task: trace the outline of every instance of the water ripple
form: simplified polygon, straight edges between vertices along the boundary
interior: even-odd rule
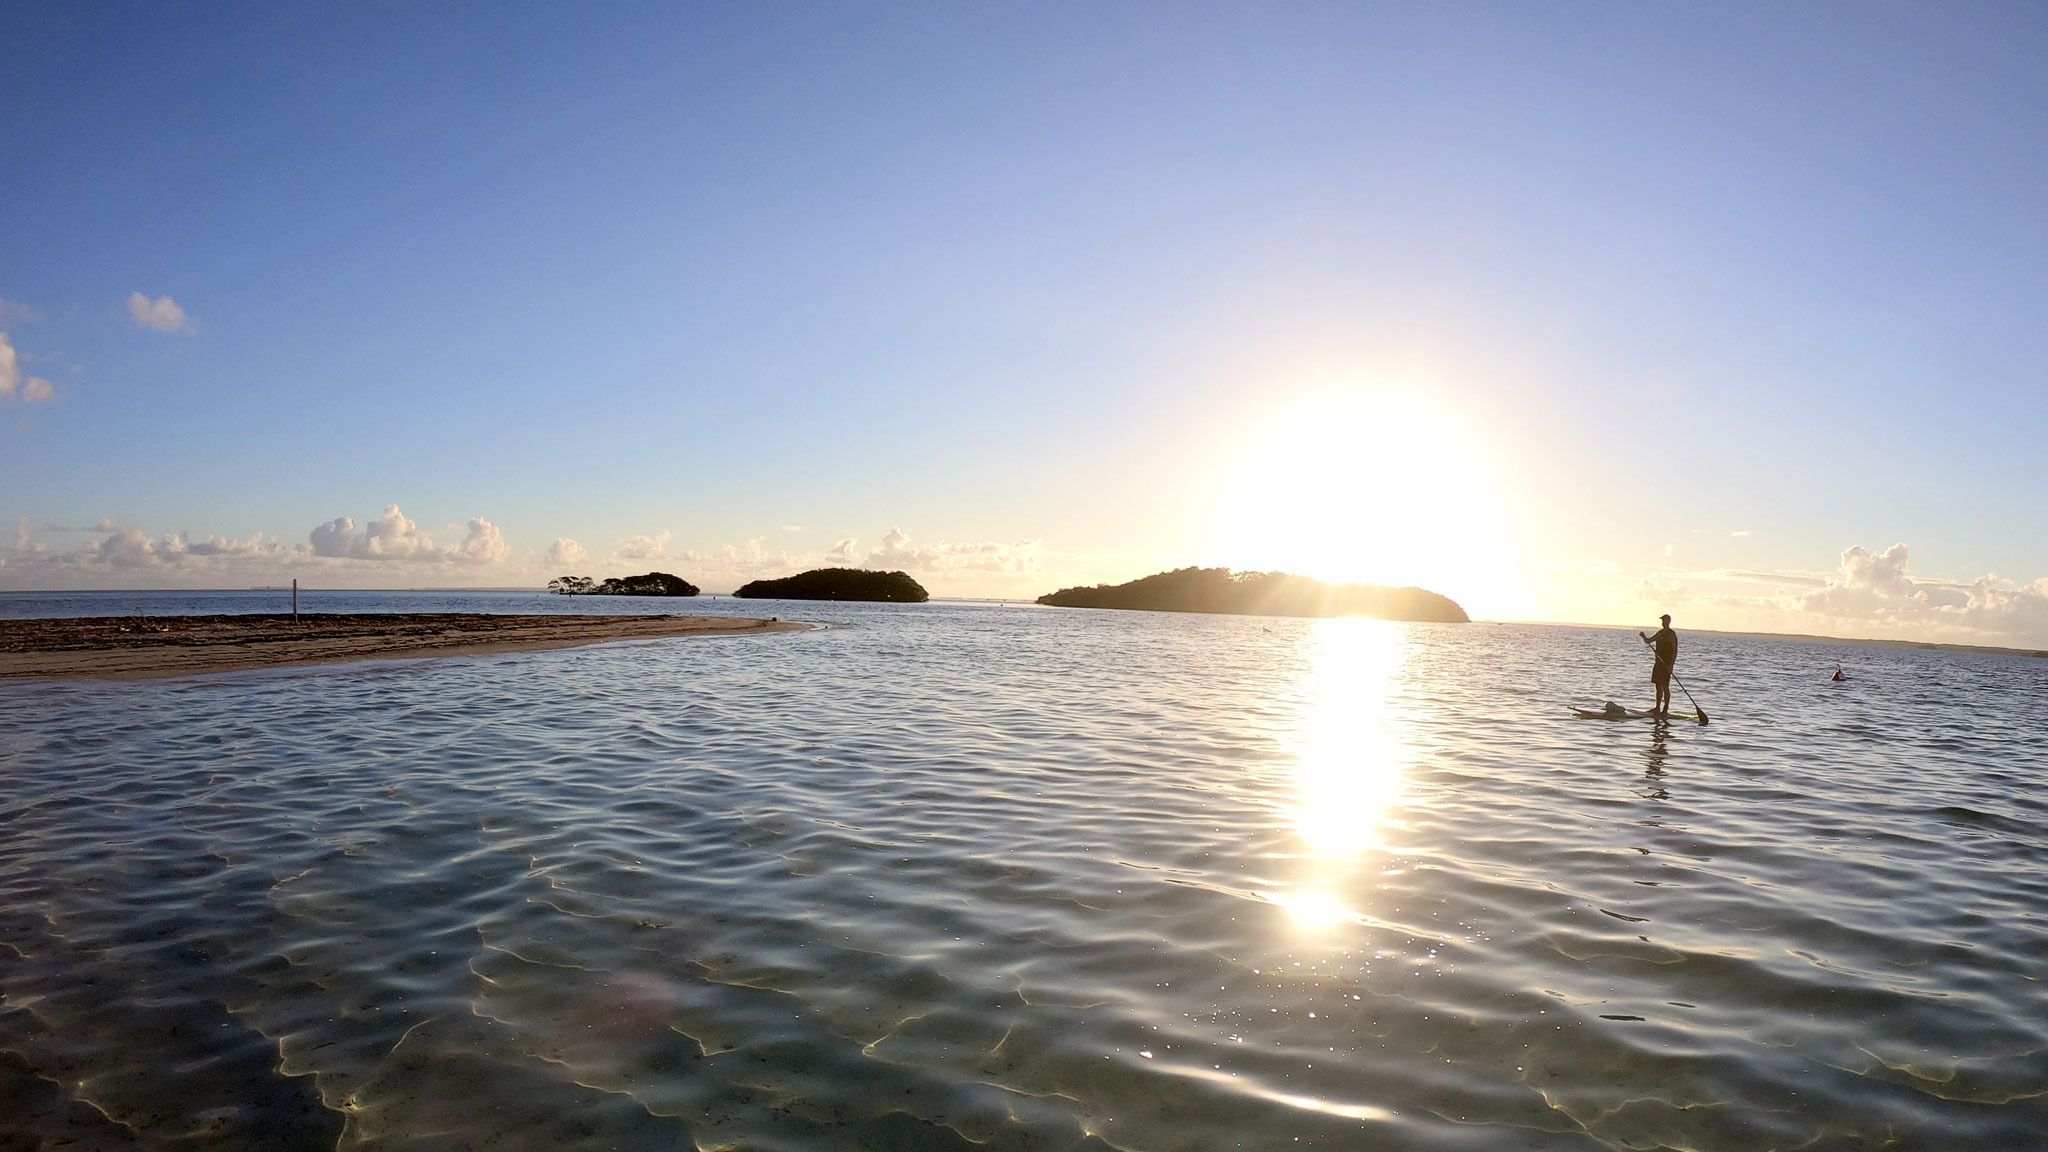
[[[1643,694],[1633,637],[1600,630],[1201,618],[958,605],[812,607],[844,626],[812,633],[129,684],[0,686],[0,1128],[44,1145],[183,1147],[938,1149],[2026,1147],[2048,1129],[2047,805],[2031,794],[2048,762],[2024,717],[2048,685],[2048,664],[2017,657],[1858,647],[1850,684],[1825,683],[1841,649],[1808,642],[1700,636],[1687,644],[1688,684],[1716,716],[1707,729],[1573,721],[1565,705]]]

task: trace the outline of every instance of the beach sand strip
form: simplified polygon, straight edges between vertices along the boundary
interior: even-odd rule
[[[808,628],[805,624],[762,619],[676,615],[610,616],[515,615],[470,613],[360,614],[236,615],[0,620],[0,681],[64,679],[141,679],[328,663],[488,654],[556,649],[608,642],[688,636],[751,635]]]

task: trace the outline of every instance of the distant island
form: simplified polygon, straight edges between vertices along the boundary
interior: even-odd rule
[[[1413,587],[1390,587],[1367,584],[1334,584],[1284,573],[1234,572],[1225,568],[1192,567],[1161,573],[1122,584],[1067,588],[1039,597],[1037,603],[1051,606],[1302,617],[1370,616],[1388,620],[1467,623],[1470,619],[1459,605],[1443,595]]]
[[[921,603],[929,599],[928,592],[904,571],[882,572],[861,569],[823,568],[780,579],[756,580],[743,585],[734,592],[735,597],[842,601]]]
[[[655,596],[676,597],[693,597],[699,594],[699,588],[672,574],[651,572],[637,576],[608,578],[600,583],[583,576],[564,576],[551,580],[548,585],[549,592],[564,595]]]

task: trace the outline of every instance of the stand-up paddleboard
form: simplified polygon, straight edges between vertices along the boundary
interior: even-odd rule
[[[1594,709],[1574,708],[1573,713],[1579,718],[1605,720],[1638,720],[1645,719],[1671,721],[1680,720],[1697,723],[1705,722],[1698,713],[1676,711],[1665,713],[1611,706],[1605,709]]]

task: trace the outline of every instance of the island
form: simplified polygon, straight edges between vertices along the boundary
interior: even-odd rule
[[[742,598],[919,603],[929,600],[928,592],[904,571],[883,572],[863,569],[822,568],[779,579],[755,580],[739,587],[733,595]]]
[[[277,614],[0,620],[0,680],[139,679],[327,663],[537,651],[611,642],[690,636],[749,635],[803,629],[808,625],[773,620],[674,615],[604,616],[529,614],[433,613],[379,614]]]
[[[1187,567],[1119,584],[1067,588],[1039,597],[1037,603],[1051,606],[1251,615],[1321,617],[1366,616],[1390,620],[1465,623],[1470,619],[1457,603],[1440,594],[1413,587],[1329,583],[1281,572],[1235,572],[1226,568]]]
[[[658,596],[677,597],[692,597],[699,594],[699,588],[674,575],[660,572],[651,572],[637,576],[607,578],[600,583],[583,576],[562,576],[548,582],[548,591],[562,595]]]

